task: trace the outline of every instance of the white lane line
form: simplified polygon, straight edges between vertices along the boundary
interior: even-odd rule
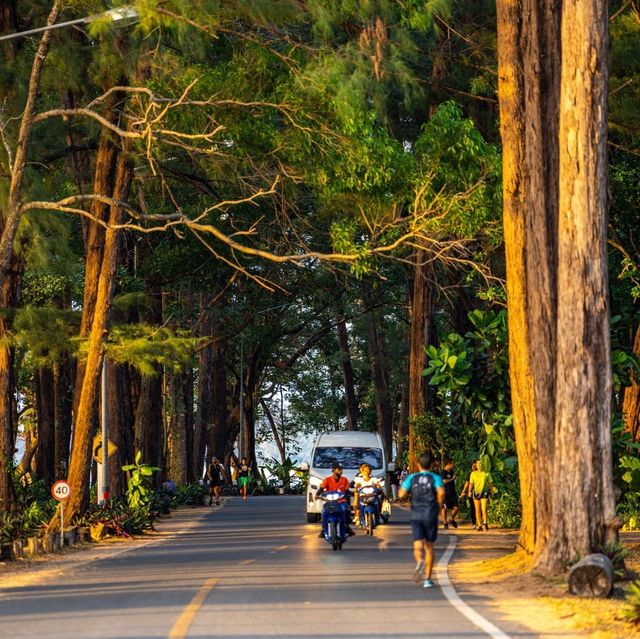
[[[480,614],[463,601],[452,584],[448,574],[448,565],[455,550],[457,542],[456,535],[450,535],[448,547],[439,561],[437,565],[438,582],[441,587],[443,593],[453,607],[470,621],[493,639],[511,639],[509,636]]]

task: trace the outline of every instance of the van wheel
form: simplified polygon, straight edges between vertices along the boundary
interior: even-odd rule
[[[307,523],[317,523],[319,520],[319,515],[315,513],[307,513],[306,516]]]

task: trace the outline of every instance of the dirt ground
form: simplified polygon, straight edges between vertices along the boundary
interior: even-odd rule
[[[529,559],[522,553],[516,551],[517,533],[513,531],[495,530],[476,532],[468,526],[460,526],[459,531],[459,545],[450,568],[453,583],[490,600],[489,605],[502,618],[515,621],[529,628],[543,639],[625,639],[640,638],[640,626],[626,622],[622,615],[626,609],[625,591],[630,582],[617,582],[611,597],[605,600],[579,598],[568,594],[566,579],[550,579],[529,571]],[[622,541],[630,552],[626,562],[628,570],[636,579],[640,572],[640,535],[636,533],[622,533]]]

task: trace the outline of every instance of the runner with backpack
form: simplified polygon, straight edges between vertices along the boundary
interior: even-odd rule
[[[445,497],[445,488],[441,477],[430,471],[433,459],[429,453],[425,453],[418,460],[419,472],[411,474],[402,482],[399,493],[400,500],[406,496],[410,496],[411,506],[411,521],[414,557],[416,562],[413,578],[417,585],[422,583],[423,588],[433,588],[434,584],[431,578],[434,556],[434,544],[437,538],[439,514],[443,506]]]

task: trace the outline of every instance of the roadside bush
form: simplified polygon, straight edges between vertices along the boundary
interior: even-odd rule
[[[636,580],[629,585],[626,596],[626,602],[628,606],[627,610],[624,612],[624,616],[627,620],[637,624],[640,624],[640,580]]]
[[[204,505],[207,494],[207,487],[203,484],[195,483],[178,486],[177,489],[175,499],[176,504],[195,507]]]
[[[521,506],[518,494],[509,490],[505,490],[498,493],[491,498],[489,505],[488,517],[490,525],[506,528],[519,528],[521,520]]]
[[[153,529],[153,519],[148,508],[144,507],[132,507],[122,500],[111,501],[107,506],[92,504],[86,513],[75,521],[75,525],[86,526],[94,526],[100,524],[104,525],[107,534],[128,538],[135,534],[139,534],[148,529]]]

